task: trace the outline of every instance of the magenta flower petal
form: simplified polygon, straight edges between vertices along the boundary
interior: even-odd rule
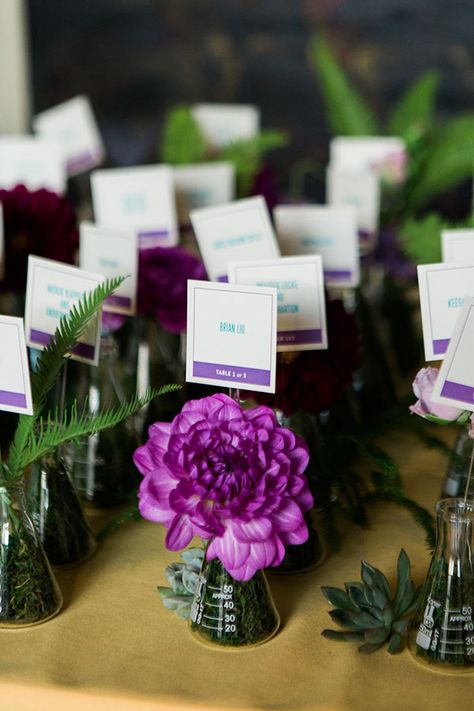
[[[245,542],[265,541],[272,534],[272,524],[270,520],[265,518],[254,518],[247,522],[242,522],[232,521],[232,531],[238,541]]]
[[[166,545],[169,550],[174,550],[174,551],[182,549],[190,543],[194,535],[193,528],[187,516],[185,515],[180,516],[176,515],[171,522],[166,538]]]

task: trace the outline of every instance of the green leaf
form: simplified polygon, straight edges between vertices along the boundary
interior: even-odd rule
[[[416,264],[433,263],[440,262],[442,258],[441,251],[441,231],[451,226],[443,220],[438,214],[430,213],[421,218],[409,218],[401,226],[399,232],[400,242],[403,250],[408,257]]]
[[[407,584],[411,582],[411,566],[409,558],[404,549],[401,549],[397,561],[397,583],[396,594],[394,602],[395,610],[395,616],[398,617],[402,610],[400,604],[405,594]]]
[[[381,644],[385,642],[389,635],[389,630],[385,627],[377,627],[377,628],[366,630],[364,634],[365,641],[374,644]]]
[[[279,131],[269,131],[263,131],[249,139],[235,141],[225,146],[219,154],[219,160],[230,161],[234,165],[236,174],[237,190],[239,196],[246,196],[251,189],[254,180],[263,163],[263,158],[264,154],[272,150],[285,146],[288,142],[288,137],[286,133]]]
[[[378,466],[384,475],[384,488],[401,493],[402,489],[402,485],[401,476],[398,467],[388,453],[372,443],[363,441],[351,435],[342,435],[340,438],[341,441],[348,441],[355,445],[360,453]]]
[[[324,37],[320,35],[311,40],[309,48],[310,62],[319,79],[330,128],[334,135],[361,136],[369,136],[377,133],[376,119],[359,93],[352,85],[337,62]]]
[[[186,568],[183,570],[182,577],[183,584],[187,592],[194,594],[196,588],[199,575],[196,571],[190,570]]]
[[[361,561],[361,576],[364,583],[372,588],[378,588],[385,596],[386,600],[390,600],[390,587],[386,577],[382,572],[365,561]]]
[[[399,634],[395,632],[391,635],[387,651],[391,654],[395,654],[403,650],[405,643],[405,639]]]
[[[336,609],[337,610],[332,610],[328,613],[334,622],[341,627],[346,627],[348,630],[357,631],[364,627],[363,626],[354,621],[352,615],[342,610]]]
[[[198,572],[200,571],[204,557],[204,548],[190,548],[181,552],[180,556],[184,560],[186,564],[194,569]]]
[[[324,629],[321,634],[324,638],[329,640],[338,641],[350,641],[363,642],[365,638],[364,632],[346,631],[348,632],[334,630],[330,629]]]
[[[456,185],[463,180],[472,176],[474,153],[474,114],[469,114],[454,119],[443,126],[439,133],[438,138],[428,153],[423,171],[414,185],[409,197],[411,207],[417,209],[427,204],[435,195]]]
[[[161,157],[162,161],[171,165],[180,165],[200,162],[205,159],[207,147],[206,142],[190,110],[186,107],[178,107],[169,112],[166,119],[163,131],[161,147]]]
[[[431,70],[417,78],[403,95],[394,109],[388,123],[388,130],[391,135],[405,137],[413,132],[424,132],[430,127],[433,120],[434,107],[440,80],[440,76],[438,72]]]
[[[376,619],[370,612],[366,611],[356,613],[351,613],[349,616],[354,624],[359,628],[366,629],[376,628],[380,626],[380,620]]]
[[[175,611],[181,608],[189,606],[193,596],[181,594],[174,594],[168,595],[162,598],[163,603],[166,608]]]
[[[347,612],[358,612],[359,608],[353,602],[347,593],[337,588],[324,586],[326,587],[321,587],[321,591],[325,597],[334,607],[339,608]]]
[[[367,643],[358,648],[358,651],[364,654],[370,654],[378,650],[383,644],[383,642],[377,644]]]

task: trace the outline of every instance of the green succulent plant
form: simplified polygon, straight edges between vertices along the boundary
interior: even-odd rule
[[[402,650],[405,646],[410,619],[416,608],[419,590],[416,589],[411,577],[411,565],[406,552],[402,549],[398,557],[397,566],[397,588],[393,598],[388,580],[382,572],[364,561],[361,562],[361,574],[362,582],[350,582],[344,584],[345,590],[332,587],[321,587],[322,593],[335,608],[329,612],[331,618],[342,630],[324,629],[322,635],[327,639],[339,641],[353,641],[362,643],[358,650],[363,653],[373,653],[388,641],[388,652],[393,654]]]
[[[202,565],[205,551],[201,548],[190,548],[179,554],[185,563],[176,562],[168,565],[165,571],[165,576],[172,587],[158,586],[157,589],[166,608],[177,613],[177,615],[183,619],[187,620],[189,616],[198,578]]]

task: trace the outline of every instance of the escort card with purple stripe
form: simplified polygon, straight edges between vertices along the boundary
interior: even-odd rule
[[[97,170],[91,176],[91,185],[95,220],[98,225],[108,227],[134,229],[138,235],[140,247],[173,246],[178,243],[178,232],[172,167],[164,165],[148,165],[150,166],[131,167]]]
[[[450,339],[453,333],[460,310],[466,297],[474,296],[474,260],[470,262],[438,263],[418,266],[418,278],[425,354],[425,359],[429,361],[442,359],[447,352]]]
[[[434,401],[452,405],[459,408],[474,411],[474,298],[466,298],[459,314],[454,331],[451,338],[447,353],[441,367],[432,396]]]
[[[277,323],[277,289],[271,288],[188,280],[187,352],[186,381],[204,384],[273,393],[275,389]]]
[[[262,260],[247,262],[230,262],[229,267],[229,282],[232,283],[276,288],[278,292],[277,301],[277,351],[319,350],[328,348],[322,258],[318,255],[304,257],[287,257],[271,260]]]
[[[64,102],[36,115],[32,122],[33,129],[39,136],[56,141],[59,145],[66,170],[69,176],[77,175],[101,164],[105,156],[105,149],[99,132],[90,101],[86,96],[81,95]]]
[[[282,255],[300,255],[317,254],[322,257],[325,282],[328,286],[341,287],[354,287],[358,285],[360,277],[357,217],[355,207],[337,207],[302,205],[276,206],[274,213],[275,224]]]
[[[265,201],[261,195],[236,201],[223,205],[195,210],[190,213],[191,222],[197,239],[204,264],[210,280],[224,282],[228,281],[228,264],[232,261],[263,259],[272,259],[280,256],[277,242]]]
[[[101,273],[107,278],[118,276],[127,276],[124,282],[104,303],[103,310],[109,312],[130,315],[135,314],[136,308],[137,275],[138,269],[138,239],[134,230],[122,230],[114,228],[105,228],[83,221],[80,226],[80,267],[86,271],[96,273]]]
[[[28,361],[28,355],[25,342],[23,318],[0,315],[0,411],[4,411],[33,415],[32,399]]]
[[[103,275],[86,272],[81,269],[56,261],[30,256],[28,262],[28,270],[25,313],[25,329],[27,346],[43,350],[49,342],[61,320],[82,297],[84,293],[93,291],[104,279]],[[71,358],[94,365],[98,365],[100,345],[101,319],[99,314],[90,324],[71,354]]]

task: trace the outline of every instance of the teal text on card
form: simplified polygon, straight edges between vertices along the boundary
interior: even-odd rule
[[[129,214],[135,214],[144,212],[146,210],[147,206],[146,196],[142,193],[127,193],[122,196],[122,208],[124,213]]]
[[[330,246],[333,244],[333,240],[329,237],[319,236],[302,236],[302,245],[306,247],[315,247]]]
[[[222,333],[241,335],[245,334],[245,324],[240,323],[228,322],[224,322],[220,321],[219,324],[219,332]]]
[[[258,242],[262,240],[262,235],[259,233],[254,233],[250,234],[231,237],[225,239],[215,240],[213,243],[213,247],[218,250],[219,249],[235,247]]]
[[[115,269],[119,267],[119,264],[117,260],[111,258],[105,257],[100,257],[99,261],[99,265],[104,268],[110,268]]]
[[[448,308],[459,308],[463,306],[464,302],[464,297],[452,297],[454,298],[449,298],[447,302],[448,306]]]

